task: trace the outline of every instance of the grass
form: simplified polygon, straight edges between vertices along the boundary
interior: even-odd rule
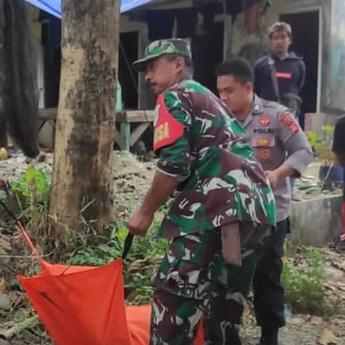
[[[51,178],[49,174],[29,167],[21,180],[13,184],[13,188],[20,219],[25,225],[34,242],[40,249],[41,253],[52,253],[47,257],[48,261],[56,261],[70,265],[102,266],[117,258],[121,257],[125,239],[128,233],[126,226],[126,221],[131,212],[131,204],[127,205],[127,208],[114,223],[109,226],[102,236],[97,235],[94,231],[90,222],[86,222],[83,218],[83,211],[80,212],[80,220],[84,228],[82,233],[76,233],[72,231],[66,231],[65,243],[56,242],[48,227],[49,219],[48,213],[49,193]],[[336,312],[336,307],[328,300],[325,287],[326,279],[326,273],[325,269],[326,257],[322,249],[298,246],[289,260],[285,262],[282,278],[286,293],[286,298],[293,311],[317,315],[330,315]],[[132,304],[145,304],[150,302],[152,293],[153,278],[161,260],[168,248],[168,242],[164,240],[154,240],[153,235],[157,232],[160,222],[159,216],[151,226],[148,236],[135,238],[129,255],[125,262],[124,280],[126,289],[127,303]],[[22,274],[30,275],[37,270],[38,265],[31,262],[30,265],[20,267]],[[18,289],[19,285],[12,279],[10,284],[14,289]],[[162,207],[159,213],[164,214],[167,207]],[[3,192],[0,197],[5,198]],[[88,209],[86,204],[84,210]],[[289,252],[292,248],[287,248]]]
[[[299,246],[295,249],[294,256],[285,261],[282,277],[282,281],[285,289],[286,300],[294,312],[322,316],[331,316],[339,312],[339,306],[328,298],[326,287],[326,263],[327,259],[323,249],[311,247]]]
[[[94,230],[91,222],[86,221],[82,214],[87,210],[88,205],[84,206],[80,213],[80,220],[83,231],[77,233],[67,229],[63,239],[57,240],[50,231],[49,221],[55,218],[48,215],[49,195],[51,176],[44,172],[30,167],[18,182],[12,184],[12,189],[19,218],[27,230],[31,239],[42,254],[49,254],[45,259],[51,262],[65,263],[69,265],[96,266],[101,266],[121,257],[125,240],[128,234],[126,222],[132,211],[130,203],[114,223],[109,225],[102,235],[98,235]],[[126,292],[129,304],[145,304],[150,302],[152,293],[152,280],[160,262],[168,248],[168,241],[153,238],[160,224],[160,216],[166,212],[165,207],[161,207],[146,237],[136,237],[128,256],[124,263],[124,273]],[[23,260],[19,260],[15,272],[30,276],[37,272],[39,268],[38,263],[32,259],[29,264]],[[21,289],[16,278],[6,279],[13,289]],[[30,254],[25,244],[22,240],[22,253]],[[6,201],[6,194],[1,192],[0,196]]]

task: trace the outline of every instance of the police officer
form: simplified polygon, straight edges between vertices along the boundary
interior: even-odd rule
[[[305,64],[302,58],[298,56],[293,52],[289,52],[289,48],[292,42],[292,30],[290,25],[284,22],[279,22],[272,25],[269,29],[270,54],[260,59],[255,63],[254,70],[255,78],[254,91],[260,97],[266,100],[276,101],[288,107],[293,115],[298,119],[302,100],[299,95],[304,85],[305,80],[306,68]],[[295,179],[291,178],[291,188],[294,189]],[[294,199],[298,200],[298,196],[293,194]]]
[[[299,177],[313,158],[312,152],[305,135],[296,121],[287,108],[275,102],[265,101],[253,93],[253,70],[246,60],[239,58],[234,58],[222,63],[217,69],[217,85],[221,99],[242,124],[246,130],[256,155],[262,165],[274,191],[277,205],[277,225],[272,237],[272,246],[269,246],[257,266],[254,278],[254,291],[255,311],[258,324],[262,330],[261,344],[274,345],[278,343],[278,330],[285,325],[284,310],[284,290],[281,284],[283,245],[286,235],[289,230],[289,217],[291,202],[291,194],[289,182],[289,177]]]

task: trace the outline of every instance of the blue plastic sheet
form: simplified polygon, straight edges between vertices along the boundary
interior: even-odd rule
[[[45,11],[59,18],[61,18],[61,0],[25,0],[29,3],[40,9]],[[152,1],[154,0],[122,0],[121,3],[121,13],[126,12],[135,8],[143,5]],[[82,1],[84,0],[79,0]]]

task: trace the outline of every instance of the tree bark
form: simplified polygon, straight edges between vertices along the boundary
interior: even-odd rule
[[[95,222],[93,226],[99,233],[111,222],[113,213],[113,179],[112,175],[114,128],[114,116],[118,61],[119,32],[120,0],[63,0],[62,39],[62,65],[59,104],[55,139],[55,153],[53,171],[53,178],[50,202],[50,214],[58,220],[53,226],[58,233],[63,234],[65,229],[79,231],[83,228],[80,221],[80,213],[84,206],[89,205],[83,213],[83,218]]]
[[[5,47],[5,25],[4,4],[4,0],[0,0],[0,128],[2,128],[6,127],[7,119],[5,108],[5,99],[6,95],[5,92],[6,74],[6,70]],[[0,129],[0,136],[3,131]]]

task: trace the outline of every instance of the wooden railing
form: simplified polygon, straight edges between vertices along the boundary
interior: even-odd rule
[[[132,146],[136,143],[141,136],[154,120],[155,114],[154,110],[128,110],[116,113],[115,119],[117,123],[120,123],[120,132],[114,127],[115,135],[115,140],[122,150],[129,151]],[[55,121],[57,117],[57,108],[49,108],[45,109],[39,109],[38,119],[45,121],[51,120]],[[132,132],[131,130],[131,123],[140,123]]]

